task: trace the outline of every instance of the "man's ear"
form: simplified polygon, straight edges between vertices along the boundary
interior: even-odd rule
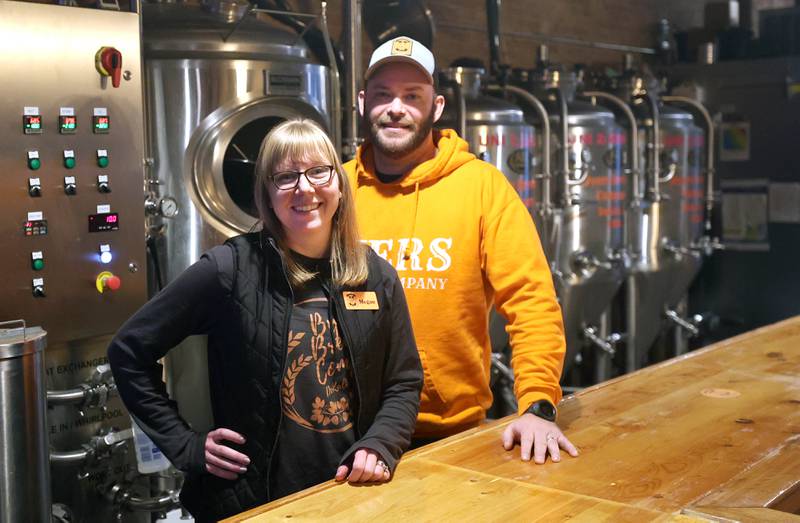
[[[357,103],[358,107],[359,115],[363,117],[364,116],[365,108],[365,92],[366,91],[362,90],[358,93],[357,99]]]
[[[436,95],[434,99],[434,122],[438,121],[443,113],[445,105],[445,100],[444,96],[440,95]]]

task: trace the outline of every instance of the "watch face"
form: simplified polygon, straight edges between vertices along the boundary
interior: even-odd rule
[[[545,400],[540,400],[532,405],[529,412],[537,416],[550,421],[554,421],[556,416],[556,412],[554,407],[549,401]]]

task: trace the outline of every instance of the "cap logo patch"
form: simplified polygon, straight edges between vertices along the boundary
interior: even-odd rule
[[[413,43],[410,39],[404,38],[396,38],[392,44],[391,55],[411,56]]]

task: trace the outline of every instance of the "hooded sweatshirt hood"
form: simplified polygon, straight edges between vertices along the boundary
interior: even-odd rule
[[[469,152],[467,142],[460,138],[453,129],[433,130],[433,139],[438,151],[435,157],[416,166],[394,185],[403,188],[415,187],[418,183],[423,185],[448,175],[460,167],[477,158]],[[361,185],[368,184],[372,181],[377,181],[374,171],[374,146],[368,142],[358,149],[356,164],[357,183]]]

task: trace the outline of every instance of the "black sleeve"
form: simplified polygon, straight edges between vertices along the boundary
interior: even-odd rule
[[[393,472],[402,454],[408,447],[415,428],[423,382],[423,375],[405,296],[399,279],[394,272],[390,299],[391,307],[391,320],[389,341],[383,378],[382,404],[372,424],[364,436],[347,452],[342,462],[347,461],[355,450],[364,447],[379,453],[389,468]]]
[[[230,293],[233,270],[233,255],[231,247],[223,245],[212,249],[148,302],[121,327],[108,348],[108,358],[121,399],[138,424],[176,468],[185,472],[206,473],[204,447],[206,434],[194,431],[178,412],[176,403],[168,397],[162,378],[162,370],[158,360],[187,336],[208,333],[212,327],[220,306]]]

